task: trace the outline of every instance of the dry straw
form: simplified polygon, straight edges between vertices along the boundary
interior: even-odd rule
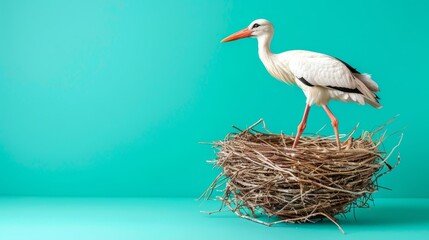
[[[354,208],[368,207],[368,201],[372,200],[371,194],[377,191],[379,187],[377,181],[381,176],[391,171],[399,162],[399,154],[397,163],[393,166],[388,164],[387,160],[400,143],[393,148],[389,155],[379,150],[385,137],[384,132],[377,141],[373,135],[383,129],[385,125],[373,132],[365,132],[358,138],[354,139],[352,135],[356,128],[344,140],[340,151],[337,147],[336,142],[330,137],[313,136],[301,138],[297,148],[291,149],[294,137],[281,134],[272,134],[265,128],[265,124],[262,119],[245,130],[241,130],[237,133],[231,133],[222,141],[215,142],[214,146],[217,150],[217,159],[210,161],[222,171],[202,196],[202,198],[211,199],[214,192],[218,190],[222,193],[217,197],[222,203],[219,210],[211,213],[223,211],[231,211],[239,216],[268,226],[284,222],[292,223],[313,222],[325,218],[331,220],[343,232],[334,216],[345,213]],[[262,123],[266,132],[255,131],[255,126]]]

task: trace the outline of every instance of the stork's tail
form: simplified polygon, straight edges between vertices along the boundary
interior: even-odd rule
[[[382,106],[379,102],[377,98],[376,99],[375,101],[371,100],[372,99],[365,98],[365,103],[370,105],[375,108],[380,109],[382,108]]]
[[[372,81],[371,75],[365,73],[363,74],[354,73],[353,75],[361,81],[367,88],[373,92],[378,92],[380,91],[377,83],[373,80]]]
[[[379,98],[375,93],[380,91],[377,83],[373,80],[372,80],[370,75],[368,74],[359,74],[355,73],[353,74],[358,80],[358,89],[363,93],[365,101],[365,103],[370,105],[378,109],[382,108],[382,106],[379,102]]]

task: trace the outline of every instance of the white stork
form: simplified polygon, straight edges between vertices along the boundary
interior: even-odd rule
[[[267,20],[263,19],[259,19],[252,22],[248,27],[225,38],[220,42],[226,42],[248,37],[253,37],[258,39],[258,53],[261,60],[268,72],[274,77],[288,84],[295,84],[302,89],[307,99],[305,109],[302,120],[297,129],[297,133],[292,147],[295,148],[299,141],[301,135],[305,128],[308,115],[311,106],[315,104],[323,107],[330,119],[335,132],[336,140],[339,150],[341,148],[338,130],[338,121],[327,106],[328,102],[332,99],[339,100],[345,102],[355,102],[361,104],[368,104],[376,108],[381,108],[378,96],[374,93],[380,91],[377,83],[367,74],[362,74],[348,64],[336,58],[323,54],[315,52],[302,50],[293,50],[277,54],[273,54],[270,49],[270,43],[272,39],[274,31],[274,26]]]

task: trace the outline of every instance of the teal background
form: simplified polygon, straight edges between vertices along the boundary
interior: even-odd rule
[[[217,173],[204,161],[214,157],[213,150],[198,143],[222,139],[231,129],[231,125],[246,127],[263,117],[272,131],[293,133],[300,120],[305,102],[304,94],[296,87],[290,87],[270,77],[258,59],[256,42],[253,38],[220,45],[219,39],[245,27],[255,18],[266,18],[273,22],[276,30],[272,45],[274,53],[294,49],[305,49],[326,53],[343,59],[361,71],[371,73],[380,86],[383,109],[379,110],[366,106],[333,102],[330,107],[340,121],[340,131],[347,134],[359,121],[361,130],[372,130],[397,114],[401,114],[398,120],[387,128],[392,132],[406,126],[404,139],[400,148],[402,162],[394,172],[384,177],[380,183],[394,191],[382,190],[376,197],[429,197],[427,174],[429,163],[426,152],[428,135],[426,98],[429,82],[427,78],[429,9],[427,1],[175,1],[0,1],[0,195],[44,196],[135,197],[139,196],[162,197],[197,197],[209,184]],[[328,124],[324,134],[332,134],[328,118],[320,108],[313,107],[306,132],[313,132]],[[395,135],[389,146],[399,139]]]
[[[281,224],[269,227],[254,223],[240,218],[231,213],[221,213],[213,215],[203,214],[198,211],[202,209],[218,209],[218,202],[205,202],[201,208],[193,199],[181,198],[69,198],[1,197],[0,202],[0,238],[10,240],[25,240],[29,239],[46,240],[104,239],[108,240],[117,239],[154,239],[158,240],[185,239],[204,239],[208,240],[229,239],[244,239],[249,240],[272,239],[318,239],[322,240],[343,239],[351,240],[374,239],[426,239],[429,233],[429,203],[428,199],[397,198],[383,199],[377,198],[377,206],[369,209],[357,209],[355,213],[358,220],[354,219],[353,214],[348,214],[348,218],[341,218],[341,225],[346,234],[342,234],[334,224],[328,221],[319,222],[315,224]]]

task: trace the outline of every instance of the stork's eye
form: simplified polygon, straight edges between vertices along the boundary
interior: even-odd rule
[[[255,23],[252,28],[256,28],[260,26],[259,24]]]

